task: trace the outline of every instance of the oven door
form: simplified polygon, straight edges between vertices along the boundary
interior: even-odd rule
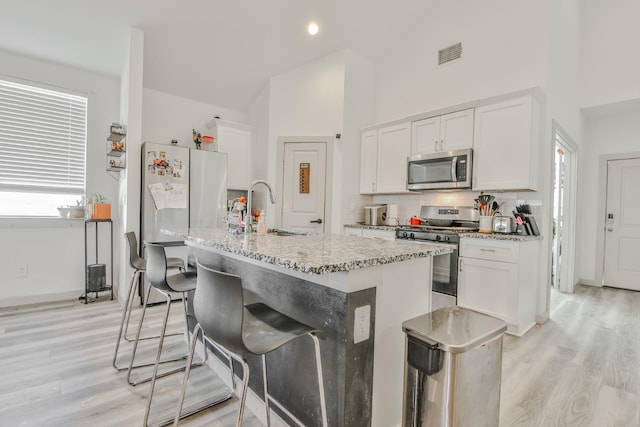
[[[432,257],[432,291],[451,296],[455,298],[457,296],[458,264],[458,244],[452,243],[444,243],[428,241],[420,241],[416,240],[411,242],[418,244],[426,243],[431,244],[436,243],[449,246],[453,249],[452,253],[440,255]]]

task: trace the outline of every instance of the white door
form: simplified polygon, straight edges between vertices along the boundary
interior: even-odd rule
[[[640,182],[640,159],[628,159],[608,161],[607,207],[605,223],[605,254],[604,285],[635,290],[640,290],[640,192],[637,187]]]
[[[325,222],[325,196],[326,174],[326,143],[322,142],[306,143],[289,142],[284,144],[282,212],[282,227],[286,230],[306,231],[323,234]]]

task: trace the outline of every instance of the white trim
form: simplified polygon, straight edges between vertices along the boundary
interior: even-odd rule
[[[71,299],[76,300],[84,291],[84,289],[80,290],[68,291],[56,293],[32,295],[6,298],[0,299],[0,308],[19,306],[43,303],[48,303],[58,301],[62,301]]]
[[[325,233],[331,233],[332,227],[333,195],[332,191],[333,187],[333,170],[334,148],[335,140],[333,136],[281,136],[277,138],[276,179],[276,194],[283,194],[284,166],[284,147],[285,143],[326,143],[326,166],[325,189]],[[282,227],[282,197],[276,198],[276,214],[275,223],[276,227]]]
[[[557,121],[552,120],[552,128],[554,143],[554,148],[557,143],[556,134],[560,135],[563,141],[560,145],[564,148],[569,159],[569,169],[567,172],[569,184],[565,187],[564,205],[565,211],[565,223],[562,246],[563,254],[565,259],[563,271],[560,272],[560,292],[573,293],[576,282],[575,277],[575,243],[577,215],[577,192],[578,146],[563,128],[559,125]],[[551,169],[555,171],[555,156],[552,156],[553,165]],[[555,208],[555,199],[553,202]]]

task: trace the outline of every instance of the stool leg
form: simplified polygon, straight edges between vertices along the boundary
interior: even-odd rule
[[[166,301],[167,306],[160,335],[157,354],[153,372],[151,379],[150,393],[149,394],[144,420],[144,426],[148,426],[148,421],[155,385],[157,377],[158,369],[160,362],[164,338],[167,326],[170,309],[171,301],[171,296],[167,294],[166,296],[167,302]]]
[[[240,406],[236,426],[241,427],[246,399],[246,397],[248,386],[250,374],[250,370],[249,366],[244,359],[245,358],[240,358],[239,360],[243,368],[243,383],[240,401]]]
[[[270,427],[270,420],[269,397],[268,391],[267,374],[267,367],[266,354],[262,354],[263,375],[264,395],[264,399],[266,414],[267,427]]]
[[[127,375],[127,380],[130,385],[136,385],[131,380],[131,373],[134,366],[134,362],[138,344],[142,327],[143,320],[145,315],[150,294],[151,290],[151,286],[149,286],[146,296],[145,302],[143,306],[143,309],[136,334],[136,339],[135,339],[130,362]]]
[[[321,408],[321,413],[322,417],[323,427],[328,427],[327,418],[326,403],[325,398],[323,377],[322,368],[321,356],[319,342],[318,338],[315,334],[311,333],[310,335],[313,340],[315,349],[316,364],[317,368],[317,375],[319,386],[319,392]]]
[[[190,348],[189,356],[187,362],[185,373],[178,403],[176,414],[173,425],[177,426],[180,419],[181,414],[185,396],[189,377],[190,376],[191,366],[195,352],[197,341],[197,337],[201,330],[200,324],[196,324],[192,336],[192,340]]]
[[[124,369],[116,365],[116,361],[123,333],[123,329],[126,320],[127,328],[130,318],[130,314],[132,305],[132,301],[133,285],[137,276],[138,276],[139,270],[135,270],[132,276],[131,284],[121,321],[120,328],[116,345],[114,353],[112,365],[117,370]],[[126,336],[126,328],[125,330],[125,338]]]
[[[135,281],[132,277],[132,281],[130,291],[130,301],[128,307],[128,313],[125,325],[124,336],[128,342],[131,342],[135,339],[128,337],[128,329],[130,321],[131,312],[133,305],[135,291],[135,287],[134,285]],[[139,278],[145,272],[141,270],[137,270],[133,274],[138,273]]]

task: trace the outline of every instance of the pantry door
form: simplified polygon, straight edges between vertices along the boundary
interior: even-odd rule
[[[615,160],[608,161],[607,204],[605,223],[605,252],[604,285],[620,288],[635,290],[640,290],[640,194],[638,190],[638,183],[640,183],[640,158],[635,159]]]
[[[306,231],[316,233],[324,233],[325,228],[326,178],[327,144],[323,142],[284,142],[283,172],[282,219],[282,227],[286,230]]]

